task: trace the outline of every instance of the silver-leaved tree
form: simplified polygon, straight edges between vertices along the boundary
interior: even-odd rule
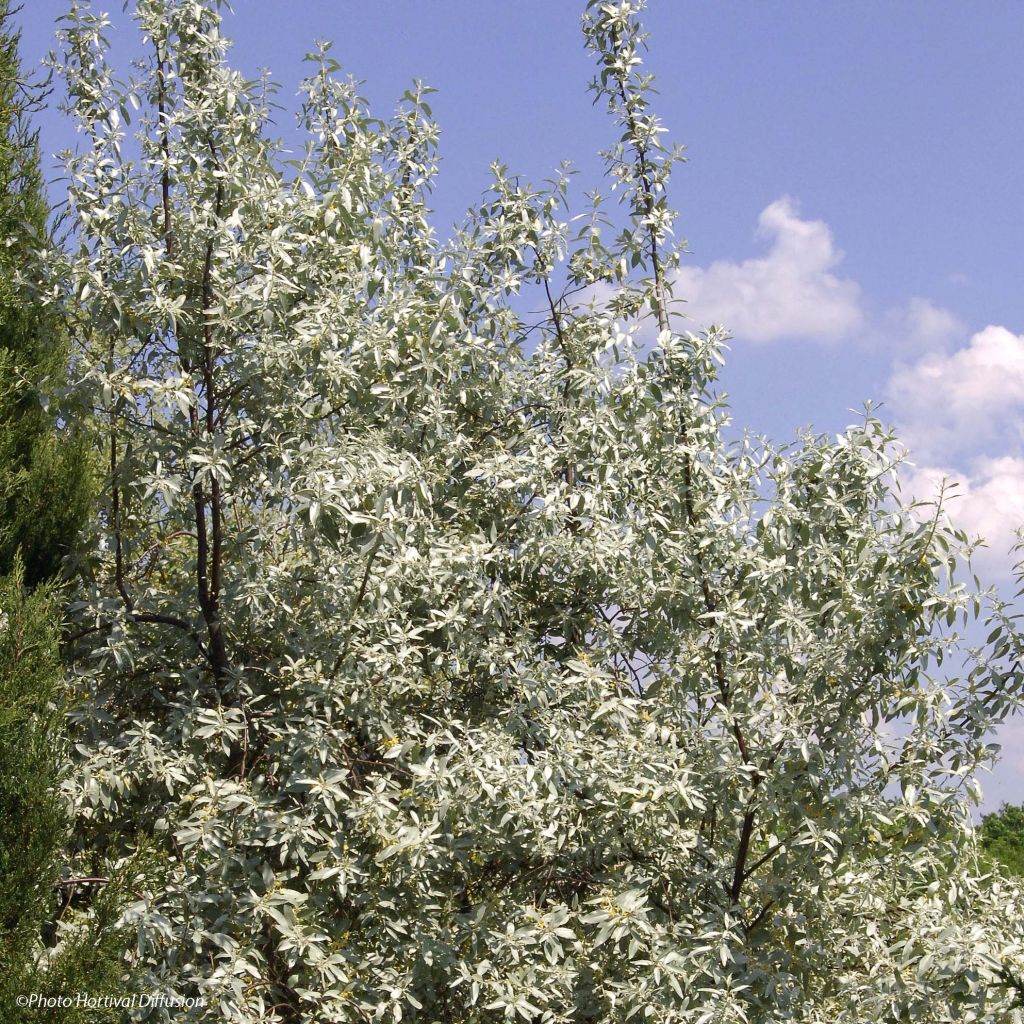
[[[582,26],[619,141],[605,156],[620,205],[569,217],[566,175],[534,191],[497,166],[492,189],[449,242],[438,241],[427,222],[437,131],[419,86],[388,121],[373,119],[324,46],[312,55],[298,119],[307,145],[296,161],[271,136],[272,90],[229,69],[216,3],[205,0],[137,0],[136,15],[150,57],[121,85],[106,65],[103,20],[78,4],[64,29],[60,67],[87,144],[69,160],[73,245],[53,258],[51,294],[77,303],[77,380],[106,439],[107,481],[77,611],[74,801],[80,872],[111,878],[141,840],[164,850],[163,868],[126,914],[138,927],[137,966],[153,989],[205,1001],[174,1020],[442,1022],[1012,1020],[1022,962],[1020,889],[983,875],[968,818],[990,730],[1019,700],[1012,618],[997,609],[987,652],[961,666],[952,629],[979,604],[951,575],[962,540],[937,514],[921,524],[894,491],[894,439],[871,417],[833,441],[807,435],[794,446],[726,442],[724,409],[710,391],[722,335],[688,332],[670,287],[680,255],[665,187],[679,152],[665,148],[641,65],[640,0],[587,4]]]

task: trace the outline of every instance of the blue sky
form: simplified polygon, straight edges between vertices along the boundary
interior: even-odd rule
[[[723,377],[738,422],[783,440],[804,424],[835,433],[869,397],[897,424],[915,453],[907,484],[926,497],[945,472],[961,479],[963,496],[952,512],[969,532],[983,532],[992,542],[978,564],[991,578],[1005,580],[1013,527],[1024,523],[1024,257],[1024,62],[1024,5],[1004,0],[978,5],[929,0],[837,4],[792,0],[783,4],[654,0],[644,20],[652,34],[648,68],[657,75],[660,113],[673,138],[686,144],[690,161],[676,172],[673,198],[690,251],[677,286],[698,326],[718,319],[736,335]],[[592,66],[582,47],[577,0],[516,0],[515,4],[464,0],[350,2],[346,0],[237,0],[225,30],[235,41],[234,62],[245,72],[270,67],[287,103],[303,73],[300,61],[317,37],[334,39],[337,60],[358,79],[377,112],[388,112],[414,77],[440,89],[431,102],[442,129],[442,164],[433,220],[442,234],[487,187],[489,162],[498,157],[523,178],[540,182],[565,158],[579,170],[580,187],[600,185],[599,152],[612,138],[606,117],[585,92]],[[987,805],[1024,796],[1024,727],[1012,725],[1003,732],[1004,762],[986,786]],[[52,45],[54,19],[66,10],[67,0],[29,0],[21,14],[24,62],[35,63]],[[53,112],[39,119],[46,153],[74,144],[71,127]],[[111,0],[115,49],[124,55],[135,45],[119,0]]]

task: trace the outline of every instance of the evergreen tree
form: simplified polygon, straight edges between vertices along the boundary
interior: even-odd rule
[[[36,143],[28,125],[26,107],[31,97],[18,61],[18,33],[13,30],[10,0],[0,0],[0,255],[0,574],[10,573],[20,549],[27,586],[56,576],[88,509],[90,457],[85,443],[56,432],[52,416],[41,398],[65,381],[68,350],[58,313],[31,298],[18,282],[18,271],[23,271],[46,240],[48,208],[43,189]]]
[[[18,998],[34,994],[46,999],[87,993],[101,995],[124,993],[128,987],[123,977],[124,940],[115,928],[125,899],[124,886],[105,887],[100,880],[74,881],[63,872],[69,820],[57,788],[61,780],[60,765],[67,757],[63,737],[63,670],[58,643],[62,618],[60,593],[45,583],[28,592],[19,560],[10,574],[0,579],[0,1023],[7,1024],[45,1020],[72,1022],[118,1021],[121,1013],[91,1010],[77,1005],[48,1008],[19,1006]],[[83,922],[79,905],[85,897],[91,910]]]
[[[58,431],[43,397],[66,382],[67,350],[59,313],[38,301],[20,280],[47,241],[47,212],[36,145],[27,123],[31,92],[20,71],[12,8],[7,0],[0,0],[0,1021],[112,1019],[71,1007],[55,1013],[17,1006],[17,997],[33,993],[50,996],[83,991],[116,992],[123,987],[113,924],[120,888],[98,896],[88,929],[67,928],[77,914],[75,905],[96,883],[73,883],[62,876],[70,818],[59,790],[67,754],[63,725],[65,697],[60,649],[65,597],[61,584],[63,559],[70,553],[91,501],[91,456],[86,441]]]
[[[102,425],[109,462],[77,612],[83,636],[75,659],[78,856],[115,876],[141,841],[161,844],[167,871],[131,908],[153,986],[203,1003],[184,1016],[198,1021],[715,1022],[1007,1021],[1021,962],[1021,888],[985,884],[970,823],[970,790],[991,729],[1018,701],[1022,680],[1004,643],[1014,622],[999,608],[990,653],[967,672],[953,671],[951,626],[976,606],[952,578],[963,539],[937,515],[922,526],[894,492],[894,438],[870,416],[837,439],[805,436],[797,446],[727,444],[713,385],[722,332],[689,333],[673,305],[671,270],[679,258],[666,186],[676,159],[650,109],[638,0],[587,4],[583,28],[619,141],[606,156],[623,213],[599,206],[570,229],[566,178],[534,190],[496,166],[493,188],[450,242],[436,240],[426,218],[437,134],[423,88],[411,89],[391,121],[374,119],[324,47],[313,55],[299,119],[309,144],[296,160],[272,139],[270,89],[231,70],[214,0],[137,0],[136,13],[151,59],[122,87],[105,61],[104,22],[77,3],[60,62],[87,145],[68,168],[78,243],[54,273],[84,304],[76,385]],[[125,123],[138,111],[137,154],[126,158]],[[540,326],[517,315],[539,301],[547,312]]]

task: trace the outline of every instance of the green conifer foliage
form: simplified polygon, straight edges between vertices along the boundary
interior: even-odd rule
[[[18,35],[11,27],[11,0],[0,0],[0,253],[0,574],[10,573],[20,547],[26,585],[32,586],[59,572],[61,562],[88,508],[89,493],[87,449],[84,444],[54,430],[53,418],[41,398],[60,383],[66,369],[67,349],[56,313],[29,298],[16,273],[29,262],[46,233],[48,209],[43,190],[37,147],[25,117],[28,98],[18,60]]]
[[[60,648],[63,614],[62,566],[87,512],[91,494],[90,452],[85,438],[58,427],[44,397],[65,382],[68,355],[59,312],[38,302],[18,275],[32,264],[46,239],[48,210],[44,195],[36,143],[26,121],[32,99],[21,72],[11,3],[0,0],[0,1023],[49,1020],[49,1011],[18,1005],[18,996],[116,992],[123,988],[117,934],[113,927],[122,898],[120,886],[68,881],[63,865],[70,820],[59,790],[67,755],[62,724],[66,704]],[[58,1009],[61,1021],[112,1021],[120,1018],[75,1007]]]
[[[54,839],[62,827],[62,814],[57,795],[44,781],[52,777],[55,751],[52,736],[58,726],[53,707],[58,700],[59,669],[53,624],[52,596],[44,589],[26,597],[20,567],[15,573],[0,580],[0,812],[0,927],[3,931],[0,960],[4,976],[12,969],[12,949],[31,945],[40,922],[50,912],[49,892],[37,880],[49,877],[51,890],[57,876],[52,867]]]
[[[39,1007],[19,1007],[17,999],[35,994],[45,998],[123,992],[121,944],[115,925],[124,898],[122,885],[110,887],[98,882],[74,882],[62,876],[63,851],[68,830],[67,812],[57,790],[62,749],[63,690],[59,640],[61,613],[58,593],[50,583],[28,592],[19,560],[10,575],[0,578],[0,1023],[50,1020]],[[61,1022],[119,1021],[116,1011],[96,1012],[75,1006],[59,1008]],[[88,916],[79,912],[83,903],[91,907]]]

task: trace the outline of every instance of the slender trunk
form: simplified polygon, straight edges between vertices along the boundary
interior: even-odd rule
[[[653,174],[646,147],[639,139],[639,127],[629,102],[624,73],[618,76],[619,101],[635,153],[642,194],[643,211],[648,221],[648,255],[654,276],[654,291],[655,311],[660,332],[670,330],[664,269],[653,220],[655,209]],[[726,668],[725,652],[719,643],[713,651],[714,671],[719,703],[730,721],[730,729],[745,765],[751,769],[752,791],[744,814],[734,862],[733,877],[729,892],[733,902],[738,902],[746,875],[746,865],[756,821],[755,794],[764,777],[753,761],[743,730],[733,714],[731,694]],[[697,515],[694,501],[693,462],[688,443],[688,424],[683,420],[680,425],[680,439],[683,449],[683,469],[685,486],[684,505],[688,525],[694,530],[697,525]],[[694,548],[694,559],[701,583],[702,600],[707,613],[712,614],[718,610],[718,601],[712,589],[700,548]]]

